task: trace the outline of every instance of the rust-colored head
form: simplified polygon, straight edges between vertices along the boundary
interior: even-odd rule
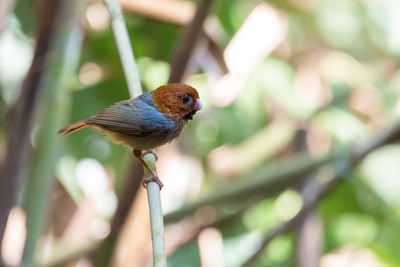
[[[202,107],[197,90],[189,85],[183,84],[166,84],[168,85],[161,86],[153,91],[154,106],[161,112],[166,116],[177,120],[181,120],[183,119],[187,120],[192,119],[192,116]]]

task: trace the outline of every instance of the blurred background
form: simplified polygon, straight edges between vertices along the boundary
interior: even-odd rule
[[[165,186],[161,192],[165,221],[165,235],[169,266],[289,266],[312,267],[361,266],[365,267],[400,266],[400,146],[394,142],[400,131],[395,127],[400,111],[400,2],[396,0],[211,0],[121,0],[143,90],[149,91],[169,82],[184,82],[198,89],[203,107],[178,140],[159,148],[158,173]],[[133,159],[130,149],[112,143],[97,133],[88,129],[62,138],[55,132],[66,124],[89,117],[112,103],[129,97],[107,10],[101,1],[57,0],[16,1],[1,0],[0,8],[0,253],[4,266],[151,266],[152,254],[146,190],[141,186],[142,166]],[[386,129],[391,129],[387,135],[378,137]]]

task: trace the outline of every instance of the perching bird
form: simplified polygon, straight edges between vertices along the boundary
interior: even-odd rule
[[[152,178],[145,178],[143,182],[145,186],[149,182],[154,181],[162,188],[162,184],[155,172],[149,167],[143,159],[143,155],[142,151],[150,151],[155,148],[171,141],[179,136],[184,127],[197,111],[202,108],[198,93],[193,87],[183,84],[168,84],[158,88],[153,91],[147,92],[135,98],[115,103],[109,107],[102,110],[96,115],[84,120],[76,122],[59,130],[59,134],[66,135],[90,126],[95,131],[105,134],[116,143],[121,143],[133,149],[134,154],[148,170],[152,174]]]

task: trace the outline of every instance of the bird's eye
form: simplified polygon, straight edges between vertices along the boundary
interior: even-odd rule
[[[191,97],[186,95],[182,97],[182,102],[185,104],[190,104],[191,101],[193,101]]]

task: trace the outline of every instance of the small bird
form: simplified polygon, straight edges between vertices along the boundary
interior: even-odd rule
[[[163,185],[156,173],[147,165],[143,158],[146,153],[156,153],[151,151],[157,147],[167,143],[178,137],[189,120],[192,120],[194,114],[202,108],[198,93],[196,89],[186,84],[168,84],[159,87],[153,91],[147,92],[135,98],[118,102],[104,109],[97,114],[87,119],[76,122],[59,130],[58,134],[67,135],[87,127],[104,134],[116,143],[120,143],[133,149],[133,153],[141,162],[146,169],[151,173],[152,177],[143,179],[143,185],[146,186],[148,182],[155,181],[161,189]]]

